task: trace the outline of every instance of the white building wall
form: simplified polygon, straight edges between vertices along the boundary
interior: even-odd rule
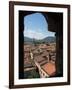
[[[39,64],[35,61],[36,66],[38,67],[39,73],[41,78],[45,78],[50,76],[43,70]]]

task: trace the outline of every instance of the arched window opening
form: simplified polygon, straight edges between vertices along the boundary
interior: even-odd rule
[[[56,41],[55,32],[52,32],[48,30],[48,23],[45,17],[42,13],[34,13],[32,14],[26,15],[24,18],[24,33],[23,31],[24,37],[24,57],[26,57],[24,60],[24,78],[38,78],[43,75],[39,75],[39,72],[37,72],[36,68],[39,68],[37,69],[41,68],[46,72],[47,69],[45,68],[49,67],[44,65],[47,65],[49,63],[51,63],[55,65],[55,63],[52,63],[51,56],[50,54],[53,53],[52,57],[54,54],[56,60],[56,57],[54,53],[56,52]],[[44,56],[47,57],[49,58],[44,58]],[[47,72],[46,74],[48,74]]]

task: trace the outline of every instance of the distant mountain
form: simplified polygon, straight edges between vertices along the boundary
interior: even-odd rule
[[[29,44],[33,43],[33,39],[28,37],[24,37],[24,42],[25,44]]]
[[[24,37],[24,41],[27,42],[32,42],[34,40],[32,38]]]
[[[47,43],[48,41],[48,43],[52,43],[56,42],[56,37],[47,37],[42,40]]]
[[[56,37],[47,37],[43,39],[41,39],[39,40],[27,37],[24,37],[24,43],[27,44],[40,43],[52,43],[56,42]]]

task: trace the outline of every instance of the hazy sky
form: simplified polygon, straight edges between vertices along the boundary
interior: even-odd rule
[[[52,32],[49,32],[48,30],[48,26],[46,21],[44,17],[41,13],[34,13],[36,14],[31,14],[24,17],[24,28],[25,26],[24,31],[24,36],[31,38],[40,39],[42,39],[48,36],[53,36],[56,34]]]

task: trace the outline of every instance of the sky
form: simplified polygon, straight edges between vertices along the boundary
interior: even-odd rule
[[[25,26],[24,31],[24,36],[26,37],[38,39],[42,39],[49,36],[55,36],[55,33],[53,32],[48,31],[48,25],[46,21],[44,16],[40,13],[33,13],[35,14],[31,14],[24,17],[24,28]]]

